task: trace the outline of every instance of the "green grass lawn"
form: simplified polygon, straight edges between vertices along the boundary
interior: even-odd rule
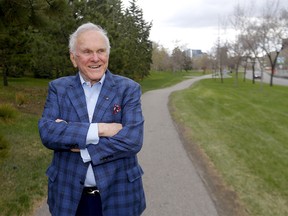
[[[45,195],[46,197],[47,183],[47,179],[45,175],[45,171],[51,158],[51,152],[45,149],[40,143],[38,132],[37,123],[38,117],[33,115],[20,113],[13,121],[11,121],[3,127],[0,127],[0,134],[5,135],[5,139],[8,141],[9,147],[8,156],[1,160],[0,173],[1,182],[0,189],[1,193],[0,200],[0,215],[22,215],[26,212],[27,216],[33,208],[33,204],[38,200],[42,200]],[[0,121],[1,125],[4,121]]]
[[[0,188],[0,216],[25,215],[31,215],[34,203],[42,199],[46,196],[47,186],[47,180],[45,173],[47,167],[51,159],[51,152],[45,149],[41,144],[38,132],[37,122],[41,114],[46,96],[48,81],[28,78],[22,78],[18,79],[10,78],[8,87],[0,86],[0,107],[3,108],[3,104],[9,104],[16,108],[16,115],[9,119],[0,118],[0,136],[5,144],[5,148],[0,148],[0,176],[1,181]],[[19,106],[19,97],[23,100]]]
[[[251,216],[281,216],[288,215],[288,162],[287,158],[288,152],[288,135],[287,131],[288,121],[288,114],[287,110],[288,104],[288,87],[276,86],[271,87],[267,85],[260,86],[258,82],[253,85],[248,79],[245,83],[240,80],[236,87],[233,79],[225,79],[223,84],[219,80],[207,79],[197,83],[190,88],[179,92],[173,93],[171,97],[171,103],[174,111],[172,115],[175,121],[185,126],[189,130],[185,138],[198,145],[203,149],[224,179],[225,183],[232,187],[237,193],[241,201],[245,206]]]

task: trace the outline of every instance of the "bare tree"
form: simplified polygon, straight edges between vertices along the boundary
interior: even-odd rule
[[[279,0],[277,1],[267,1],[266,7],[263,10],[263,14],[262,19],[259,23],[257,34],[259,39],[259,44],[262,49],[265,53],[269,60],[271,68],[271,73],[270,86],[274,85],[273,84],[273,78],[276,68],[277,63],[277,59],[280,53],[287,45],[284,41],[288,38],[288,25],[287,10],[283,9],[284,8],[279,7]]]
[[[162,46],[154,42],[153,43],[152,59],[152,63],[151,68],[153,70],[160,71],[164,71],[171,70],[172,67],[169,54],[167,50]]]
[[[234,19],[232,19],[232,23],[234,27],[239,33],[242,38],[242,42],[246,43],[247,50],[246,52],[251,54],[250,59],[252,59],[251,63],[253,69],[256,59],[260,64],[262,69],[264,67],[262,59],[266,55],[269,61],[271,68],[271,73],[270,86],[274,85],[273,84],[273,77],[276,67],[278,57],[280,53],[287,45],[287,43],[283,43],[288,37],[288,14],[287,9],[284,9],[280,4],[280,0],[272,1],[267,0],[265,5],[262,8],[261,13],[257,15],[257,11],[253,11],[254,6],[251,4],[250,10],[239,5],[235,6],[234,15]],[[253,72],[253,79],[254,77],[254,70]]]
[[[215,61],[212,54],[206,53],[205,53],[198,57],[194,58],[193,59],[193,69],[200,70],[202,70],[204,75],[205,75],[207,70],[212,70],[214,66],[214,61]]]
[[[247,51],[245,48],[245,43],[240,36],[239,36],[235,42],[236,43],[231,43],[227,44],[229,55],[230,56],[229,60],[230,62],[233,58],[233,62],[231,62],[235,65],[232,66],[235,68],[235,85],[239,84],[238,83],[238,77],[239,68],[242,62],[246,59],[245,56],[247,55]],[[231,65],[231,63],[229,64]]]
[[[174,71],[179,71],[183,69],[184,61],[184,55],[180,48],[179,47],[175,47],[172,52],[172,56],[171,56],[173,67],[173,71],[176,72]]]

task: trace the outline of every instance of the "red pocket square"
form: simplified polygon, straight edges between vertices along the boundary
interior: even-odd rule
[[[116,114],[121,111],[121,109],[120,105],[116,104],[115,103],[113,110],[113,114]]]

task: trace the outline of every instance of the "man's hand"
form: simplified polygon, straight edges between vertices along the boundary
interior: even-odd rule
[[[72,152],[77,153],[81,152],[80,151],[80,149],[74,148],[69,150]],[[60,123],[61,122],[63,122],[68,123],[64,120],[60,119],[56,119],[55,122]]]
[[[99,137],[111,137],[117,134],[122,128],[122,124],[118,123],[98,123],[98,131]]]
[[[81,152],[80,151],[80,149],[74,148],[69,150],[72,152],[77,153]]]
[[[68,123],[64,120],[60,119],[56,119],[55,122],[60,123],[61,122],[65,122],[66,124]]]

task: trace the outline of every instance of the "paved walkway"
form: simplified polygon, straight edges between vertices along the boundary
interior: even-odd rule
[[[173,215],[182,216],[218,216],[215,206],[195,168],[188,156],[181,142],[177,132],[170,117],[169,111],[167,105],[169,96],[171,92],[187,88],[196,81],[206,77],[197,77],[197,78],[186,80],[172,87],[153,91],[146,92],[142,97],[142,105],[145,118],[145,122],[144,145],[142,150],[139,155],[140,164],[143,168],[145,173],[143,178],[147,202],[147,208],[142,216],[169,216]],[[40,208],[36,210],[34,216],[48,216],[50,215],[47,209],[47,205],[43,204]]]
[[[145,124],[144,145],[142,151],[140,152],[139,159],[145,173],[143,177],[147,200],[147,208],[143,215],[146,216],[170,216],[174,215],[181,216],[214,216],[218,215],[214,205],[202,181],[198,175],[181,142],[177,132],[171,119],[167,105],[169,96],[171,92],[187,88],[194,82],[200,79],[200,78],[189,79],[172,87],[148,92],[143,95],[142,102],[143,110],[145,118]]]

